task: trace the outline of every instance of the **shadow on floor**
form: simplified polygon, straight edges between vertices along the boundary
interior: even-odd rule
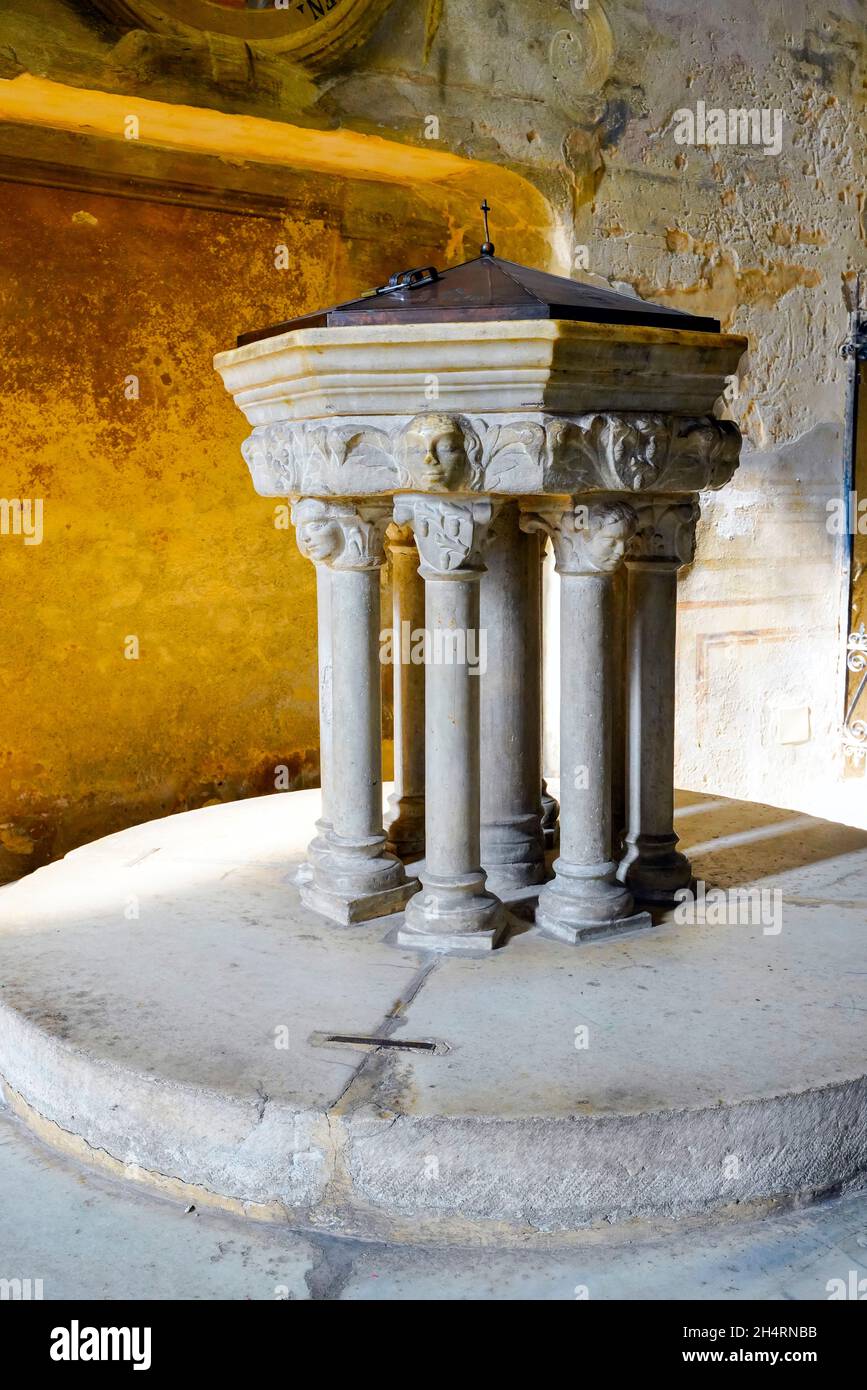
[[[692,793],[678,793],[675,826],[680,836],[680,848],[692,861],[696,876],[723,888],[765,881],[777,882],[785,874],[787,890],[822,899],[849,901],[867,906],[867,832],[792,812],[747,802],[733,801]]]

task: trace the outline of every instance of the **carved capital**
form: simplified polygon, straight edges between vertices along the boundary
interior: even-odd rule
[[[737,467],[740,444],[738,427],[718,419],[607,412],[570,417],[534,412],[515,420],[432,412],[410,417],[381,417],[355,421],[279,421],[257,427],[242,448],[257,490],[264,495],[360,496],[391,493],[403,488],[426,494],[571,495],[594,492],[687,493],[723,487]]]
[[[394,517],[398,524],[411,523],[422,562],[419,572],[426,578],[465,578],[480,575],[485,569],[482,557],[482,550],[494,509],[488,499],[462,501],[409,494],[395,499]]]
[[[566,505],[522,510],[521,527],[528,532],[539,531],[551,537],[555,556],[556,568],[559,574],[612,574],[621,564],[636,530],[637,520],[635,512],[630,505],[617,501],[578,502],[572,497]]]
[[[416,549],[415,538],[412,526],[408,523],[400,524],[392,519],[387,526],[386,537],[389,549],[393,550],[400,549]]]
[[[334,570],[370,570],[378,568],[384,563],[384,536],[392,514],[389,506],[379,503],[355,505],[351,503],[328,503],[312,498],[304,498],[292,504],[292,519],[296,528],[296,538],[300,553],[316,564],[323,564]]]
[[[628,560],[638,563],[658,563],[678,567],[692,563],[695,552],[695,536],[700,510],[696,499],[658,498],[636,500],[637,529],[629,548]]]

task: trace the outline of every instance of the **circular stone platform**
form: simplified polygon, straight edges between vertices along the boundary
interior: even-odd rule
[[[365,1236],[491,1240],[584,1230],[599,1222],[669,1217],[812,1194],[849,1182],[866,1170],[867,834],[785,812],[694,795],[680,796],[678,831],[699,877],[725,888],[753,884],[782,893],[782,928],[675,924],[669,915],[647,933],[572,946],[543,939],[523,925],[507,947],[480,959],[430,957],[388,943],[395,919],[337,928],[301,907],[293,879],[318,812],[318,792],[303,792],[213,807],[143,825],[96,842],[0,892],[0,1066],[6,1100],[48,1141],[174,1194],[253,1215]]]

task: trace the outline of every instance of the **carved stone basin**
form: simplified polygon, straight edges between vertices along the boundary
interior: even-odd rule
[[[301,328],[220,354],[214,361],[226,385],[252,426],[287,420],[312,420],[344,415],[385,416],[416,413],[431,402],[434,377],[437,409],[486,414],[528,410],[575,413],[597,410],[656,411],[700,415],[711,412],[746,345],[744,339],[728,335],[627,325],[594,324],[553,320],[361,325],[348,328]]]

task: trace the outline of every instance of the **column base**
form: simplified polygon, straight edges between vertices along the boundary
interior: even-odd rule
[[[503,865],[492,863],[484,865],[487,878],[487,888],[495,896],[503,901],[512,896],[522,895],[524,890],[537,889],[546,881],[547,872],[544,860],[534,864],[520,865]]]
[[[386,818],[385,827],[387,837],[386,846],[389,851],[404,859],[424,853],[425,845],[425,800],[423,795],[398,797],[395,793],[389,797],[390,810]]]
[[[296,876],[301,900],[307,906],[341,925],[350,925],[402,910],[411,896],[419,891],[418,878],[407,879],[403,864],[392,855],[383,852],[383,835],[371,836],[368,842],[349,845],[332,831],[326,836],[317,836],[309,848],[309,874]]]
[[[543,838],[539,816],[533,814],[494,822],[483,822],[481,828],[481,848],[482,866],[487,877],[487,889],[500,898],[523,888],[544,883],[546,876]]]
[[[614,880],[615,864],[611,862],[588,866],[576,865],[559,860],[554,864],[555,878],[540,889],[535,921],[542,933],[575,944],[591,937],[641,929],[653,925],[648,912],[635,912],[632,894]]]
[[[395,939],[397,944],[423,950],[451,953],[484,952],[495,949],[501,942],[508,926],[508,914],[499,899],[485,891],[485,876],[481,874],[460,882],[436,883],[426,875],[420,890],[407,905],[403,924],[398,929]]]
[[[661,907],[675,906],[677,891],[684,888],[694,890],[695,882],[690,861],[676,849],[677,835],[659,836],[639,835],[634,842],[627,841],[626,853],[617,870],[618,881],[626,886],[637,900]]]
[[[392,887],[366,893],[353,895],[323,888],[312,879],[299,883],[299,896],[304,904],[321,915],[340,925],[349,926],[403,910],[411,897],[419,891],[418,881],[413,879]]]
[[[543,781],[541,798],[542,812],[541,825],[545,849],[550,850],[556,847],[559,833],[559,815],[560,809],[558,801],[548,793],[545,783]]]
[[[308,858],[299,867],[294,877],[295,883],[300,886],[313,880],[315,866],[323,863],[327,855],[331,853],[327,835],[332,830],[331,821],[318,820],[316,824],[317,834],[309,844],[307,850]]]
[[[550,917],[541,909],[537,908],[535,921],[541,935],[575,945],[591,940],[633,933],[653,927],[653,922],[650,912],[642,911],[609,921],[605,921],[582,925],[562,922],[559,918]]]
[[[543,864],[543,875],[539,880],[525,884],[514,884],[498,879],[494,873],[486,871],[485,891],[501,901],[509,916],[532,922],[538,901],[540,889],[548,876],[547,866]],[[413,862],[410,871],[422,881],[425,876],[425,859],[421,858]]]

